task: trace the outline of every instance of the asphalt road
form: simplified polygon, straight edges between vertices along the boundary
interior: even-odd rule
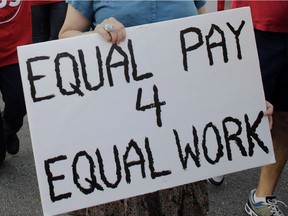
[[[19,134],[21,142],[20,152],[15,156],[7,155],[5,162],[0,167],[0,216],[39,216],[43,215],[42,210],[36,174],[32,148],[27,120],[26,118],[24,125]],[[245,215],[243,208],[246,201],[248,192],[256,186],[259,172],[259,168],[257,168],[226,175],[224,184],[219,187],[213,185],[209,185],[210,209],[209,216],[240,216]],[[288,166],[287,164],[280,180],[276,193],[277,197],[288,204]],[[285,215],[288,215],[288,208],[284,208]]]

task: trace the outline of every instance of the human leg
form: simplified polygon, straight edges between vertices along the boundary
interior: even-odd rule
[[[26,110],[24,97],[21,79],[19,65],[14,63],[14,65],[10,65],[2,68],[4,69],[1,72],[1,89],[3,100],[5,104],[2,121],[3,123],[3,128],[4,136],[6,144],[6,149],[8,153],[15,154],[19,151],[19,140],[17,136],[17,132],[19,131],[23,124],[23,119],[26,114]]]
[[[272,215],[283,215],[277,204],[280,203],[273,195],[284,167],[288,158],[288,76],[288,34],[280,33],[261,32],[256,30],[255,33],[261,69],[266,100],[270,102],[274,105],[273,123],[272,134],[272,139],[276,163],[268,165],[262,167],[257,188],[256,190],[251,190],[248,201],[245,207],[246,212],[250,215],[257,215],[261,216]]]
[[[259,181],[257,189],[256,196],[261,197],[274,194],[275,189],[278,181],[281,175],[281,173],[287,161],[288,157],[288,112],[279,112],[275,111],[273,115],[273,122],[272,135],[274,151],[276,163],[261,167],[261,171]]]
[[[4,139],[3,127],[2,118],[1,112],[0,114],[0,164],[5,160],[6,154],[6,147]],[[0,70],[0,81],[1,79],[1,68]],[[0,87],[1,85],[1,80],[0,82]]]
[[[1,110],[0,112],[0,164],[5,160],[6,154],[6,146],[4,137],[3,124]],[[0,67],[0,89],[2,92],[1,88],[2,90],[2,76],[3,72],[5,69],[5,67]]]
[[[274,195],[273,195],[282,172],[284,168],[288,158],[288,112],[282,112],[276,111],[273,115],[273,119],[274,121],[272,131],[272,135],[274,151],[276,163],[268,165],[262,167],[258,184],[257,189],[250,192],[249,198],[247,203],[245,207],[246,212],[250,215],[257,216],[255,215],[264,216],[268,216],[272,215],[279,216],[284,216],[284,215],[278,206],[279,203],[286,204],[278,200]]]
[[[258,31],[256,31],[256,38],[262,75],[265,94],[267,100],[271,102],[274,106],[275,111],[273,115],[273,120],[272,137],[275,157],[276,163],[262,167],[261,170],[260,177],[256,193],[256,196],[262,196],[272,195],[274,192],[282,171],[287,161],[288,155],[288,77],[288,34],[280,33],[269,33]]]

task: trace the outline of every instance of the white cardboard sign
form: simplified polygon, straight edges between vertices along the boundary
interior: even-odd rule
[[[28,118],[44,215],[53,215],[147,193],[274,162],[274,157],[267,117],[263,117],[265,103],[249,8],[243,8],[136,27],[127,28],[127,40],[118,45],[112,45],[106,42],[97,34],[88,35],[50,42],[19,47],[18,51],[28,114]]]

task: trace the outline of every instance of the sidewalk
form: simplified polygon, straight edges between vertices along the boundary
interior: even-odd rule
[[[252,169],[230,174],[225,177],[225,181],[222,185],[218,187],[213,185],[209,185],[210,209],[208,216],[245,216],[247,215],[244,210],[244,206],[248,198],[248,193],[257,186],[258,176],[260,172],[260,168]],[[288,167],[287,163],[285,169],[278,184],[275,194],[278,198],[280,200],[288,204]],[[288,209],[283,206],[279,205],[285,216],[288,216]]]
[[[23,127],[19,133],[19,137],[21,142],[20,153],[14,156],[8,155],[3,165],[0,166],[0,216],[42,216],[42,211],[34,161],[27,119],[26,120]],[[243,208],[245,204],[249,190],[254,188],[258,179],[259,169],[258,168],[231,174],[227,176],[223,185],[218,187],[209,184],[210,194],[210,209],[209,216],[244,216],[245,214]],[[277,197],[288,204],[288,165],[286,165],[284,172],[279,183],[276,193]],[[288,208],[283,208],[285,215],[288,215]]]

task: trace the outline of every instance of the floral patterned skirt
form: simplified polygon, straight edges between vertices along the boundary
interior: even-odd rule
[[[68,215],[79,216],[206,216],[209,209],[208,191],[207,184],[206,180],[172,188],[159,191],[152,193],[123,200],[113,202],[72,212]]]

